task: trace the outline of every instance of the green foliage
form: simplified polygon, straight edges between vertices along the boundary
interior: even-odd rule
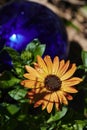
[[[21,100],[26,96],[27,92],[27,90],[22,88],[18,88],[18,86],[16,86],[16,89],[9,91],[8,94],[15,100]]]
[[[87,125],[87,52],[83,50],[81,56],[83,64],[78,66],[78,69],[83,70],[84,70],[84,73],[82,73],[81,77],[84,77],[84,80],[82,84],[78,85],[78,89],[80,87],[84,92],[84,98],[83,100],[79,100],[83,98],[81,97],[78,98],[78,102],[80,103],[80,105],[81,107],[84,101],[84,103],[82,110],[80,107],[78,109],[74,108],[79,105],[77,104],[76,100],[77,100],[75,97],[73,100],[74,101],[70,101],[68,106],[67,107],[63,106],[61,111],[58,111],[54,108],[51,114],[48,114],[46,110],[41,111],[41,107],[35,108],[34,109],[33,104],[29,104],[29,99],[27,99],[27,95],[28,89],[25,88],[20,85],[21,80],[25,79],[24,78],[23,75],[25,72],[24,66],[27,64],[32,66],[33,62],[37,61],[36,60],[36,56],[39,55],[41,55],[42,56],[45,50],[45,44],[41,44],[38,40],[37,38],[27,45],[27,46],[23,52],[19,53],[13,49],[5,46],[2,51],[6,50],[11,57],[12,59],[12,65],[13,65],[12,69],[8,71],[6,70],[1,73],[0,78],[0,130],[13,130],[17,129],[26,130],[83,130],[83,128],[85,129]]]
[[[86,51],[82,51],[82,55],[80,56],[82,56],[83,66],[82,66],[84,69],[86,73],[87,71],[87,52]]]
[[[48,123],[54,122],[60,119],[66,114],[67,110],[66,106],[65,108],[64,106],[61,111],[56,111],[55,116],[54,114],[52,115],[51,113],[51,117],[47,120],[47,124]]]
[[[20,79],[19,79],[13,75],[10,71],[7,71],[3,72],[1,77],[0,78],[0,88],[4,88],[2,89],[7,88],[8,88],[13,86],[19,83],[20,81]]]
[[[39,44],[41,43],[37,40],[39,39],[35,39],[32,43],[31,41],[31,44],[28,44],[25,50],[27,52],[29,52],[34,55],[32,57],[34,62],[35,60],[36,62],[36,57],[39,53],[40,56],[42,56],[45,50],[46,45],[44,44]]]
[[[12,115],[16,114],[19,110],[20,108],[16,105],[12,104],[8,104],[7,108],[8,112]]]

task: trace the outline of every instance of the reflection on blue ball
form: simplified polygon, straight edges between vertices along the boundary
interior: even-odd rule
[[[0,51],[3,47],[5,45],[9,47],[13,48],[19,52],[23,51],[27,44],[33,40],[33,39],[37,38],[42,44],[46,44],[46,49],[44,53],[44,55],[49,55],[53,58],[56,54],[57,55],[61,58],[60,59],[64,58],[64,60],[67,56],[67,54],[68,44],[66,31],[63,23],[59,16],[56,15],[56,14],[46,7],[40,4],[34,2],[30,2],[25,1],[21,2],[13,2],[9,4],[6,5],[0,9],[0,49]],[[4,55],[0,55],[0,63],[1,61],[4,65],[5,64],[12,61],[10,59],[9,57],[7,61]],[[2,57],[2,61],[1,59]]]
[[[26,37],[20,34],[13,34],[9,37],[10,43],[6,44],[7,46],[11,46],[10,47],[15,49],[16,50],[19,48],[21,48],[21,43],[26,41],[25,40]]]

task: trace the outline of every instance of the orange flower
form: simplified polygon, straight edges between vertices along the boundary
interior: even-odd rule
[[[63,104],[68,105],[68,100],[72,100],[74,98],[68,93],[75,93],[79,92],[75,89],[74,85],[79,84],[82,80],[81,78],[75,77],[71,77],[74,73],[76,70],[76,65],[74,64],[70,64],[70,63],[69,59],[66,63],[64,60],[59,61],[59,58],[56,56],[53,60],[53,62],[52,63],[51,57],[47,55],[47,56],[43,57],[45,58],[43,59],[39,56],[37,56],[37,63],[34,64],[34,68],[30,66],[26,65],[25,67],[28,73],[25,73],[24,76],[26,79],[21,82],[21,85],[25,85],[24,86],[31,89],[28,93],[28,97],[30,98],[30,102],[33,103],[34,103],[34,107],[38,107],[38,106],[42,105],[42,109],[43,111],[46,107],[48,113],[50,113],[52,111],[54,103],[57,110],[59,110],[62,103]]]

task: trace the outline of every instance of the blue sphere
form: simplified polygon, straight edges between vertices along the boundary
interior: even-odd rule
[[[35,38],[39,40],[42,44],[46,44],[46,48],[44,54],[42,55],[50,55],[52,58],[57,55],[60,59],[64,59],[67,57],[68,45],[67,35],[65,27],[63,22],[59,16],[57,15],[51,10],[43,5],[40,4],[35,2],[21,1],[23,2],[13,2],[8,4],[4,6],[0,9],[0,49],[1,51],[4,45],[5,45],[12,48],[16,50],[20,53],[24,50],[28,43],[29,43]],[[11,60],[12,59],[8,56],[7,56],[8,54],[4,52],[4,54],[0,55],[0,62],[7,65]]]

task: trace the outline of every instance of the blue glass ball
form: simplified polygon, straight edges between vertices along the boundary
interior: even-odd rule
[[[4,6],[0,9],[0,50],[2,49],[4,45],[13,48],[19,52],[23,51],[28,43],[32,41],[33,39],[37,38],[42,44],[46,44],[46,48],[44,54],[42,55],[50,55],[52,58],[57,55],[61,59],[65,58],[67,57],[68,45],[67,35],[65,27],[63,22],[59,16],[57,15],[51,10],[43,5],[40,4],[35,2],[21,1],[23,2],[13,2],[8,4]],[[7,64],[11,61],[10,57],[8,57],[6,53],[1,55],[0,54],[0,59],[2,63]]]

